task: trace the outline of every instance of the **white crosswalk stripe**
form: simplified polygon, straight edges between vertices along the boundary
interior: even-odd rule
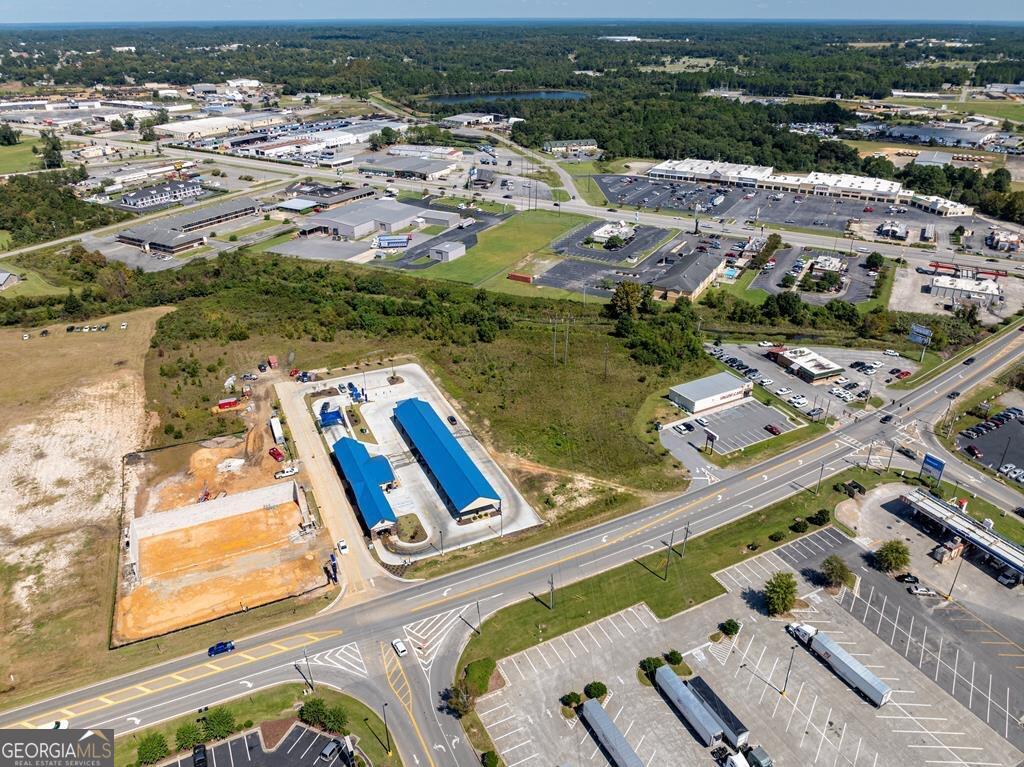
[[[352,642],[309,656],[308,660],[310,664],[327,666],[342,670],[363,678],[368,678],[368,673],[360,651],[356,643]],[[306,658],[301,658],[294,661],[300,664],[305,662]]]
[[[465,605],[459,608],[452,609],[404,626],[404,631],[423,670],[429,674],[430,668],[448,633],[457,626],[466,624],[462,616],[470,605]]]

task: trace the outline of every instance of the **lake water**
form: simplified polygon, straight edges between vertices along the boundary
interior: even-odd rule
[[[480,94],[472,94],[430,97],[429,102],[440,104],[454,104],[480,102],[492,102],[508,100],[581,100],[588,97],[587,92],[577,91],[561,91],[537,90],[502,93]]]

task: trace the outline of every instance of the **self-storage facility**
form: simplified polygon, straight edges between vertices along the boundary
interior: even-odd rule
[[[669,398],[673,402],[694,415],[737,404],[752,396],[753,385],[752,381],[740,379],[725,371],[717,374],[674,386],[669,391]]]

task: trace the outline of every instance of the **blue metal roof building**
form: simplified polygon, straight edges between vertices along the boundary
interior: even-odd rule
[[[394,411],[394,416],[401,432],[432,473],[440,492],[457,514],[464,514],[491,508],[501,509],[501,498],[429,404],[417,398],[400,401]]]
[[[357,507],[367,529],[373,533],[392,527],[396,522],[396,517],[382,490],[382,485],[388,484],[394,480],[393,472],[386,456],[380,455],[371,457],[363,443],[349,437],[344,437],[336,442],[333,447],[334,456],[340,470],[348,484],[355,499]]]

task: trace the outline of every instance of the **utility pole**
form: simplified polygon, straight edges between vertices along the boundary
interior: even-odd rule
[[[478,616],[478,620],[477,631],[478,635],[481,634],[482,624],[481,612],[480,603],[477,599],[476,605]]]
[[[952,598],[953,592],[963,561],[963,554],[962,552],[959,558],[958,566],[948,593],[945,598],[949,602]]]
[[[392,753],[390,739],[390,735],[387,724],[387,718],[386,714],[388,703],[383,701],[382,707],[382,711],[385,730],[386,736],[387,748],[387,752],[390,757]]]
[[[549,609],[552,610],[554,609],[554,578],[553,573],[549,577]]]
[[[607,380],[608,376],[608,362],[609,348],[607,342],[604,349],[604,380]]]
[[[895,447],[895,442],[893,442],[891,446],[890,454],[888,462],[886,469],[887,472],[891,470],[891,465],[893,460]]]
[[[563,364],[566,365],[568,364],[569,332],[569,321],[567,318],[565,326],[564,345]]]
[[[1001,458],[999,464],[1000,466],[1004,465],[1006,456],[1010,442],[1010,438],[1008,438]]]
[[[690,526],[688,521],[685,527],[684,534],[684,538],[682,546],[682,550],[679,557],[683,558],[685,555],[686,542],[687,542],[690,532]]]
[[[666,553],[666,557],[665,574],[663,579],[667,581],[671,560],[671,556],[673,552],[674,538],[674,528],[670,534],[670,539]]]
[[[557,364],[556,351],[556,333],[555,320],[553,317],[551,321],[552,325],[552,358],[553,364]]]
[[[440,553],[442,557],[444,553],[443,534],[443,528],[439,527],[440,543]]]
[[[867,458],[865,468],[869,470],[871,469],[871,460],[873,448],[873,440],[869,445],[869,449]]]
[[[303,652],[307,669],[308,680],[311,691],[315,691],[315,687],[311,671],[307,652],[304,647]]]
[[[821,467],[818,480],[815,491],[815,495],[818,495],[822,481],[825,467],[825,463],[823,460],[821,463]]]

